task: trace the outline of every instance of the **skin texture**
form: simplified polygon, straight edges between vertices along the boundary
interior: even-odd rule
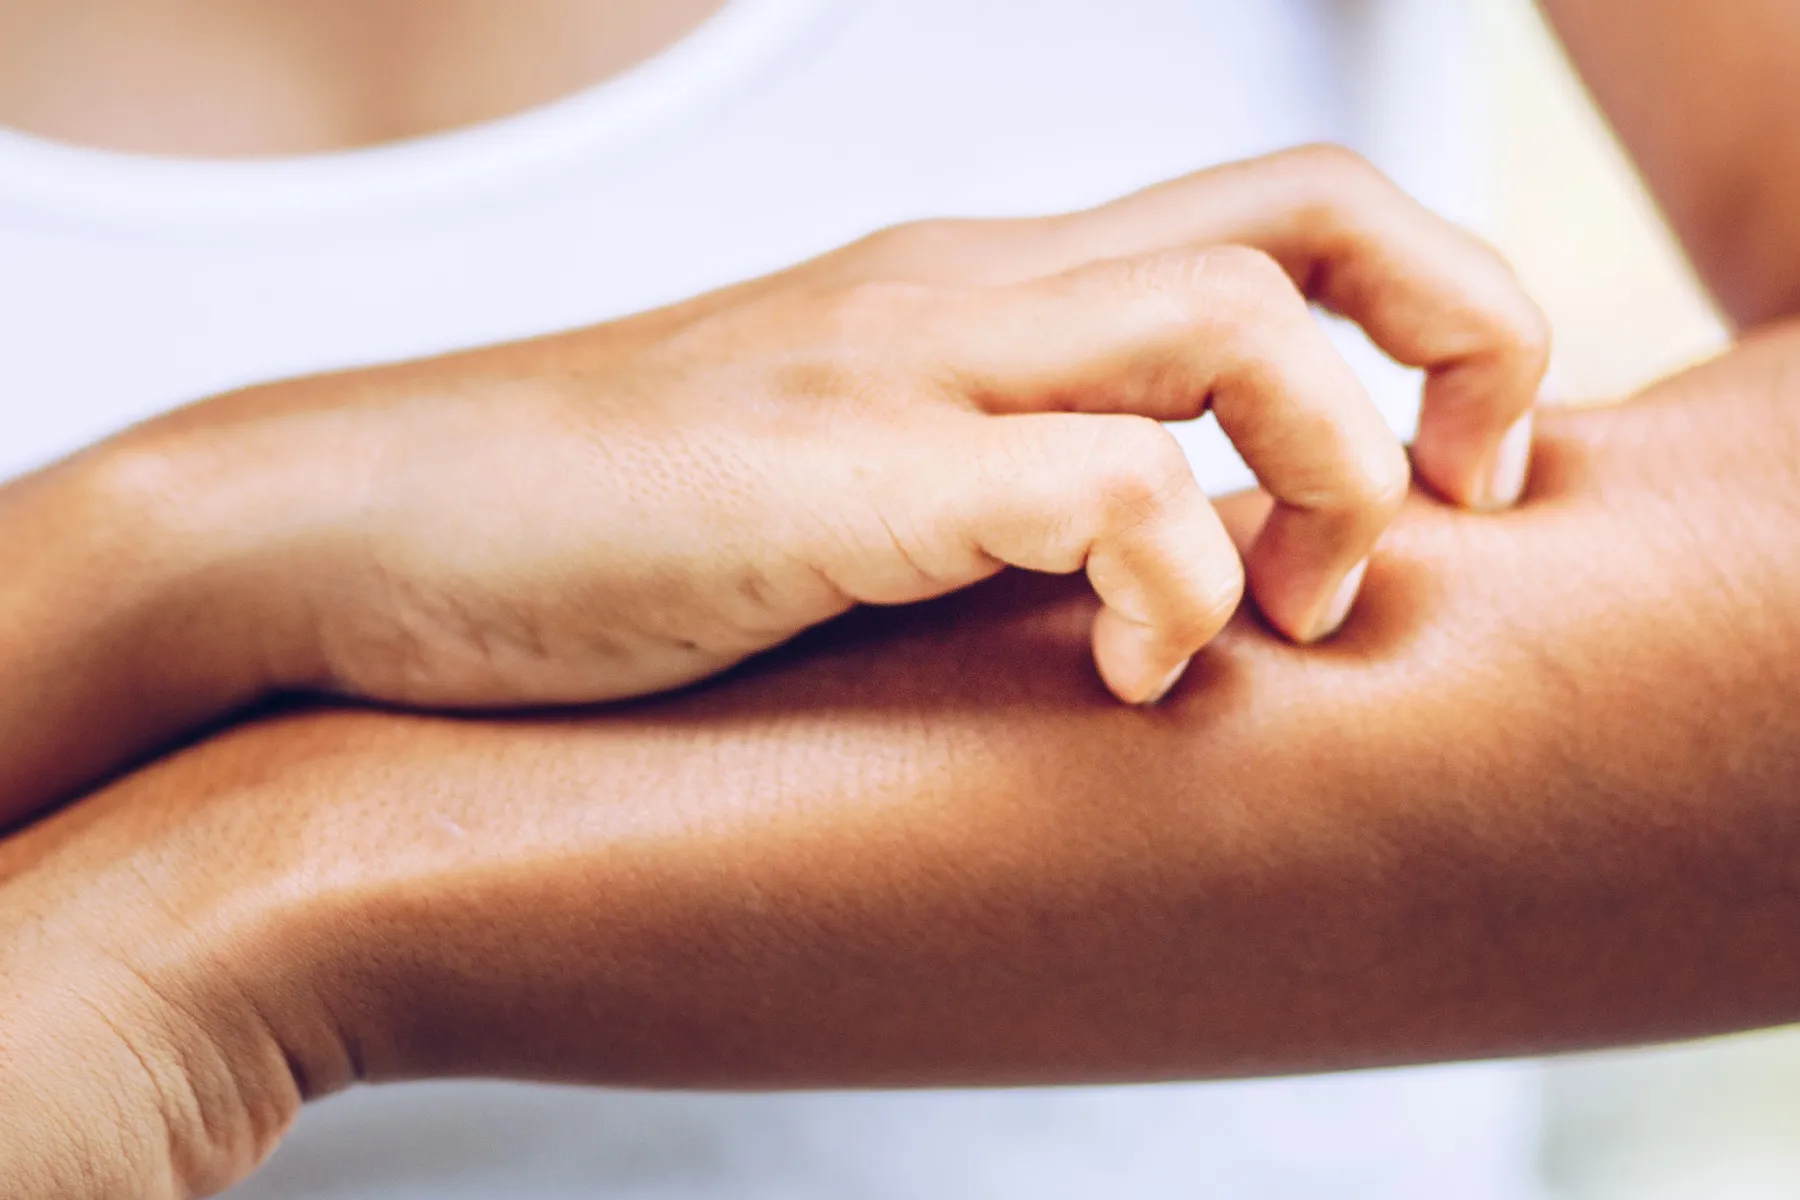
[[[1243,615],[1158,710],[1123,709],[1079,670],[1094,602],[1064,582],[1013,576],[920,609],[857,614],[703,689],[618,710],[512,722],[343,711],[281,713],[215,737],[37,824],[0,847],[1,1006],[0,1179],[31,1181],[33,1196],[192,1195],[239,1177],[270,1147],[302,1098],[351,1082],[458,1073],[668,1085],[801,1086],[1202,1077],[1548,1051],[1746,1028],[1800,1017],[1800,808],[1800,568],[1790,550],[1800,511],[1800,330],[1774,332],[1627,407],[1547,419],[1527,500],[1513,513],[1474,519],[1419,497],[1385,539],[1352,622],[1330,646],[1299,650]],[[1246,536],[1266,504],[1248,496],[1225,507]]]
[[[300,714],[241,728],[119,784],[1,844],[0,1177],[16,1195],[183,1197],[238,1178],[269,1148],[308,1089],[454,1069],[534,1076],[740,1083],[1156,1076],[1292,1069],[1619,1043],[1784,1022],[1799,1015],[1795,688],[1799,332],[1776,330],[1630,408],[1549,421],[1528,505],[1500,518],[1455,517],[1422,501],[1400,518],[1341,642],[1303,654],[1242,619],[1154,714],[1112,708],[1074,673],[1090,601],[1002,582],[916,614],[860,619],[712,688],[628,713],[492,723],[352,712]],[[1800,227],[1784,73],[1752,66],[1798,53],[1780,5],[1745,2],[1691,17],[1684,6],[1569,0],[1547,4],[1676,217],[1699,267],[1745,326],[1794,310]],[[1685,18],[1680,39],[1648,33]]]
[[[1548,339],[1542,317],[1492,250],[1424,210],[1346,150],[1317,146],[1196,174],[1085,212],[1037,220],[931,223],[887,231],[786,272],[608,325],[421,362],[253,388],[178,410],[0,492],[0,558],[24,564],[0,583],[0,666],[19,683],[0,695],[0,824],[93,782],[126,761],[272,693],[304,690],[416,707],[472,709],[600,702],[665,690],[714,674],[856,605],[914,603],[988,578],[1006,566],[1085,575],[1106,604],[1091,633],[1098,673],[1121,701],[1154,703],[1249,593],[1275,628],[1309,643],[1335,631],[1353,603],[1369,552],[1407,494],[1408,455],[1309,312],[1308,297],[1356,319],[1390,354],[1431,374],[1414,459],[1433,488],[1471,507],[1505,507],[1521,488]],[[1210,410],[1279,505],[1241,558],[1161,419],[1191,418]]]

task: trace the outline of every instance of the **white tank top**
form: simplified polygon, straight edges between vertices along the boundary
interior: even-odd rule
[[[165,161],[63,147],[0,131],[0,479],[185,400],[256,380],[404,357],[591,323],[774,269],[895,221],[924,216],[1029,214],[1081,206],[1218,161],[1321,138],[1359,145],[1430,203],[1470,219],[1467,74],[1451,0],[736,0],[694,34],[631,73],[555,105],[473,129],[359,153],[254,162]],[[314,1106],[264,1173],[238,1193],[247,1200],[871,1198],[1249,1197],[1519,1200],[1534,1196],[1535,1076],[1529,1068],[1483,1066],[1251,1084],[856,1095],[682,1096],[457,1083],[364,1090]],[[1219,492],[1246,476],[1205,422],[1181,433],[1204,483]],[[1417,388],[1345,337],[1396,428],[1410,426]]]

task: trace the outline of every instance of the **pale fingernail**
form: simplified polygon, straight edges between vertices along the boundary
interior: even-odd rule
[[[1184,661],[1171,671],[1159,685],[1139,703],[1143,706],[1153,706],[1161,702],[1181,679],[1189,665],[1192,659]]]
[[[1486,481],[1475,497],[1476,507],[1485,510],[1505,509],[1516,503],[1522,494],[1528,473],[1535,412],[1529,411],[1514,423],[1499,443],[1489,468]]]
[[[1315,642],[1330,636],[1338,631],[1346,621],[1358,595],[1369,565],[1369,559],[1363,559],[1345,575],[1331,601],[1306,642]]]

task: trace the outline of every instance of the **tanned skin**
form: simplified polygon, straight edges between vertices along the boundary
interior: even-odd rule
[[[71,1181],[158,1179],[169,1197],[204,1193],[242,1176],[272,1147],[303,1099],[361,1080],[473,1074],[615,1083],[763,1087],[1212,1077],[1548,1051],[1751,1028],[1800,1017],[1800,709],[1800,568],[1790,550],[1800,511],[1800,331],[1776,331],[1628,406],[1551,420],[1521,509],[1477,520],[1419,498],[1392,530],[1352,624],[1329,647],[1297,648],[1241,617],[1158,710],[1120,707],[1084,669],[1092,602],[1076,587],[1019,575],[917,610],[860,614],[720,683],[622,711],[499,721],[328,710],[275,715],[216,737],[42,821],[4,845],[0,1105],[10,1116],[0,1175],[55,1195],[123,1195]],[[1260,505],[1246,497],[1230,513],[1246,527]]]
[[[1725,75],[1775,110],[1789,101],[1746,58],[1800,54],[1780,6],[1750,2],[1652,54],[1621,32],[1640,4],[1549,4],[1675,217],[1701,269],[1742,325],[1770,325],[1729,355],[1620,408],[1546,420],[1525,505],[1503,516],[1457,515],[1421,497],[1393,526],[1340,640],[1300,650],[1241,617],[1157,711],[1118,707],[1081,668],[1092,604],[1076,589],[1013,576],[914,612],[858,615],[719,684],[629,710],[541,719],[469,720],[350,711],[289,713],[238,727],[44,819],[0,847],[1,1108],[0,1179],[24,1195],[196,1195],[239,1179],[271,1148],[303,1099],[352,1081],[460,1073],[603,1081],[754,1086],[1196,1077],[1519,1053],[1687,1036],[1800,1018],[1800,564],[1800,331],[1774,323],[1800,293],[1800,216],[1778,201],[1799,184],[1783,139],[1651,118],[1702,102]],[[1681,96],[1627,105],[1634,77]],[[1599,61],[1601,32],[1637,48]],[[1246,497],[1230,516],[1253,526],[1259,502]]]

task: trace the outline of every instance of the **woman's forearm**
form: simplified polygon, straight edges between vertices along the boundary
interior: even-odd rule
[[[1205,656],[1162,711],[1112,705],[1081,667],[1089,602],[1075,589],[1019,578],[919,611],[865,614],[716,686],[623,712],[504,722],[333,712],[292,715],[234,731],[98,795],[0,847],[0,903],[103,943],[137,975],[251,1001],[268,1046],[315,1092],[347,1082],[452,1072],[635,1083],[774,1086],[1207,1076],[1517,1053],[1700,1034],[1800,1017],[1800,704],[1799,422],[1792,396],[1800,333],[1765,339],[1631,407],[1552,421],[1527,506],[1479,520],[1420,502],[1391,535],[1358,618],[1334,647],[1298,652],[1245,622]],[[144,933],[144,919],[179,924],[179,939]]]

